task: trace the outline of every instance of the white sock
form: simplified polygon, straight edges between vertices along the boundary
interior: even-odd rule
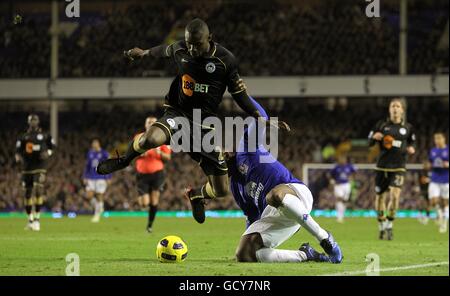
[[[103,201],[96,201],[95,206],[95,215],[100,215],[103,211]]]
[[[345,204],[341,201],[337,201],[336,204],[336,211],[337,219],[343,219],[345,215]]]
[[[289,218],[295,220],[320,242],[324,239],[328,238],[328,233],[323,229],[319,225],[313,218],[309,215],[310,213],[303,204],[298,197],[291,194],[286,194],[282,200],[282,204],[279,209]]]
[[[307,260],[307,256],[303,251],[297,250],[284,250],[269,248],[263,248],[256,251],[256,257],[259,262],[265,262],[269,263],[278,262],[301,262]]]
[[[36,220],[40,219],[40,212],[36,212],[34,215],[34,219],[38,219]]]
[[[385,224],[386,226],[385,221],[379,221],[378,225],[379,227],[379,231],[384,231],[385,229]]]
[[[31,220],[31,223],[34,219],[34,217],[33,213],[30,213],[28,216],[28,221],[30,222]]]
[[[440,221],[442,220],[443,216],[443,212],[442,208],[438,205],[437,207],[436,205],[437,220]]]
[[[449,219],[449,206],[445,206],[444,208],[443,215],[446,223]]]

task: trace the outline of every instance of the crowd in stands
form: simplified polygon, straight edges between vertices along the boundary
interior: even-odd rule
[[[365,14],[366,2],[349,0],[337,1],[288,1],[267,0],[255,2],[249,1],[169,1],[160,0],[140,3],[134,2],[124,5],[89,11],[83,9],[80,19],[67,19],[61,10],[61,29],[59,51],[59,77],[124,77],[165,76],[173,74],[173,69],[167,61],[149,58],[133,63],[126,61],[122,55],[123,50],[136,46],[146,48],[184,38],[183,28],[193,17],[200,17],[206,20],[213,34],[213,39],[232,51],[240,62],[240,73],[249,76],[280,75],[398,74],[399,54],[399,11],[397,1],[385,1],[380,18],[368,18]],[[0,77],[7,78],[32,77],[50,77],[50,14],[37,14],[25,15],[22,23],[13,25],[8,10],[0,14]],[[424,73],[434,73],[448,68],[448,0],[426,1],[408,1],[408,72],[413,74]]]
[[[364,143],[369,131],[377,121],[387,116],[387,101],[361,98],[336,100],[340,104],[330,104],[330,99],[275,99],[260,100],[271,115],[287,121],[292,126],[292,133],[280,133],[279,160],[287,166],[295,176],[302,178],[302,163],[334,162],[334,156],[343,144],[351,140],[362,139]],[[98,136],[104,148],[113,153],[117,149],[121,151],[132,136],[143,129],[143,124],[147,115],[159,116],[162,112],[159,108],[147,113],[138,105],[134,108],[126,107],[116,101],[117,105],[111,103],[101,111],[92,110],[62,111],[59,116],[59,135],[57,148],[54,155],[49,161],[46,210],[63,211],[89,212],[91,207],[85,196],[82,174],[91,140]],[[1,111],[0,146],[0,211],[16,211],[22,209],[23,193],[20,183],[20,168],[14,161],[15,142],[19,134],[25,130],[27,113],[23,111]],[[417,136],[417,154],[410,158],[408,162],[421,163],[426,158],[428,149],[432,146],[432,135],[434,131],[440,130],[448,134],[448,100],[428,98],[413,98],[408,101],[408,119],[414,125]],[[166,164],[166,184],[161,197],[160,208],[164,210],[186,210],[190,207],[182,197],[184,188],[188,185],[196,186],[204,184],[206,180],[199,166],[186,153],[175,153],[172,160]],[[129,169],[114,174],[106,196],[105,206],[107,210],[138,210],[134,169],[130,165]],[[333,208],[333,197],[325,177],[325,170],[310,174],[310,185],[315,197],[315,205],[320,208]],[[358,192],[355,202],[355,208],[372,208],[374,188],[373,173],[365,171],[357,174]],[[417,179],[415,174],[408,174],[402,201],[402,208],[415,208],[418,202]],[[234,209],[236,206],[231,196],[222,200],[210,202],[208,209]],[[231,101],[226,100],[221,108],[224,115],[242,115]],[[351,160],[357,163],[368,162],[367,153],[362,157],[354,156],[350,153]],[[48,113],[41,113],[42,126],[48,131]]]

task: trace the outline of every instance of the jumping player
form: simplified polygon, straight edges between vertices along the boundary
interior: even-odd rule
[[[28,218],[28,222],[25,229],[29,230],[40,231],[40,211],[45,199],[45,185],[47,169],[47,160],[52,154],[55,145],[50,135],[44,132],[39,125],[39,117],[34,114],[28,115],[28,122],[29,128],[24,134],[19,137],[16,143],[16,151],[15,158],[17,163],[22,163],[22,185],[25,190],[25,208]],[[34,204],[34,213],[33,211]]]
[[[200,188],[188,189],[186,193],[191,202],[193,215],[197,222],[203,223],[205,219],[204,212],[204,198],[210,198],[225,197],[228,191],[227,167],[221,151],[202,152],[193,152],[192,145],[200,145],[203,139],[193,136],[193,125],[201,126],[203,133],[212,131],[210,127],[202,126],[200,122],[193,122],[193,109],[200,109],[202,118],[216,115],[224,93],[227,88],[235,101],[246,113],[255,118],[261,117],[261,115],[248,96],[244,82],[239,76],[237,62],[233,54],[221,45],[212,41],[212,36],[206,23],[199,19],[194,19],[185,27],[185,39],[167,46],[161,45],[145,50],[138,48],[131,49],[123,53],[132,60],[149,56],[169,59],[176,64],[177,74],[166,97],[165,112],[146,132],[132,140],[125,155],[101,162],[97,168],[98,174],[108,174],[127,167],[133,159],[150,149],[169,143],[173,134],[178,131],[181,119],[187,120],[190,126],[189,133],[191,148],[189,155],[198,162],[207,177],[208,182]],[[286,129],[287,125],[279,120],[277,124],[266,121],[267,126],[271,124],[282,129]]]
[[[236,251],[236,257],[239,262],[295,262],[312,261],[341,263],[343,256],[339,246],[331,234],[320,227],[310,214],[313,202],[313,197],[307,186],[293,176],[284,165],[277,161],[262,144],[258,144],[256,152],[248,152],[248,135],[256,132],[256,125],[252,123],[241,140],[239,149],[237,153],[225,152],[225,158],[228,164],[231,190],[237,203],[247,217],[247,229],[243,234]],[[299,250],[283,250],[274,249],[295,234],[302,226],[316,238],[327,255],[318,253],[307,243],[302,245]],[[268,117],[264,110],[257,102],[252,99],[253,103],[267,120]],[[258,131],[258,143],[262,143],[265,136],[265,131]],[[272,160],[262,163],[260,159],[261,155]]]
[[[152,232],[152,227],[157,211],[159,201],[160,193],[163,187],[165,179],[164,166],[164,162],[171,160],[171,150],[169,146],[165,145],[161,145],[161,146],[147,151],[136,159],[135,164],[137,184],[139,196],[138,199],[139,205],[143,208],[149,207],[148,210],[148,218],[146,230],[150,233]],[[158,120],[154,117],[147,117],[145,123],[145,129],[146,131]]]
[[[436,208],[439,227],[439,233],[447,233],[449,214],[448,202],[449,198],[449,150],[446,141],[445,135],[440,132],[434,134],[434,139],[435,147],[430,150],[429,158],[431,169],[431,178],[429,186],[429,196],[431,203],[431,207]]]
[[[109,154],[106,150],[102,149],[99,139],[94,139],[91,144],[91,148],[88,152],[86,156],[87,159],[84,171],[83,177],[83,181],[86,187],[86,192],[87,198],[91,201],[94,206],[94,214],[90,222],[96,223],[100,221],[100,218],[104,210],[104,195],[111,178],[111,175],[100,175],[96,172],[96,168],[99,162],[103,160],[108,159]]]
[[[404,175],[406,171],[406,159],[408,154],[411,155],[415,153],[414,145],[416,138],[412,125],[406,122],[406,105],[405,101],[399,98],[393,98],[389,105],[389,117],[385,120],[380,120],[370,132],[368,137],[370,146],[378,144],[380,149],[380,154],[378,158],[375,170],[376,170],[375,188],[376,193],[375,208],[378,214],[379,230],[379,238],[384,240],[385,236],[389,240],[393,240],[393,222],[399,205],[401,192],[404,182]]]
[[[340,155],[338,158],[338,162],[332,170],[331,169],[330,175],[331,177],[330,182],[334,187],[334,195],[336,199],[336,210],[337,220],[339,223],[343,223],[346,209],[346,204],[349,200],[351,192],[351,186],[350,181],[352,176],[356,171],[355,167],[347,161],[347,157],[344,155]]]

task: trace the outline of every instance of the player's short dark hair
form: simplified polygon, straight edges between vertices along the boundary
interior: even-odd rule
[[[194,34],[206,31],[209,32],[209,29],[207,24],[206,23],[206,22],[199,18],[195,18],[187,24],[186,29],[188,31],[193,34]]]
[[[434,135],[432,136],[441,135],[446,139],[447,137],[445,132],[441,131],[436,131],[432,134]]]

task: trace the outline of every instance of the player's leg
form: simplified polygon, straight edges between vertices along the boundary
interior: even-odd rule
[[[379,230],[379,239],[384,239],[386,232],[386,201],[387,191],[389,187],[389,183],[388,172],[378,171],[377,170],[375,180],[375,189],[376,193],[375,202],[375,209],[377,213],[378,226]]]
[[[310,261],[329,262],[329,257],[324,254],[320,254],[313,249],[309,244],[304,244],[297,250],[287,250],[277,249],[275,248],[287,240],[298,231],[300,227],[298,223],[281,214],[277,209],[269,205],[265,209],[260,219],[251,224],[242,236],[236,251],[236,258],[238,262],[297,262]]]
[[[401,192],[401,188],[395,187],[390,187],[389,192],[389,199],[387,207],[386,226],[386,233],[388,241],[393,239],[393,223],[395,219],[397,210],[398,211]]]
[[[159,189],[153,189],[150,193],[150,200],[148,218],[147,227],[147,231],[150,232],[152,231],[152,227],[155,219],[158,208],[160,193]]]
[[[94,215],[91,221],[95,223],[100,221],[101,216],[104,211],[104,198],[107,187],[107,181],[102,179],[94,180],[95,186],[94,190],[95,194],[95,198]]]
[[[440,198],[441,193],[440,192],[440,188],[439,184],[432,182],[429,185],[428,192],[430,200],[430,207],[435,209],[437,217],[436,218],[436,223],[438,226],[442,225],[444,217],[444,210],[441,203]]]
[[[342,260],[342,253],[338,245],[331,234],[326,231],[309,215],[312,208],[313,198],[309,188],[302,184],[280,184],[274,188],[267,194],[266,199],[267,203],[273,207],[278,209],[288,218],[298,223],[319,241],[321,246],[330,257],[330,260],[334,263],[340,263]]]
[[[158,147],[169,142],[172,134],[172,130],[176,124],[172,117],[177,117],[175,113],[166,113],[145,132],[137,135],[130,141],[128,148],[124,156],[110,159],[100,162],[97,168],[97,172],[102,175],[109,174],[127,167],[131,162],[134,159],[146,151],[150,149]]]
[[[147,131],[134,137],[129,144],[126,152],[124,156],[113,158],[100,162],[97,168],[97,172],[102,175],[109,174],[122,169],[126,167],[130,164],[132,160],[140,155],[146,151],[150,149],[158,147],[168,142],[169,138],[164,131],[160,126],[151,126]]]
[[[449,213],[449,185],[448,183],[446,184],[440,184],[441,201],[442,205],[443,212],[443,216],[442,223],[441,221],[439,232],[443,233],[447,232],[448,227]]]
[[[189,153],[191,157],[199,163],[206,176],[207,176],[208,182],[202,186],[197,188],[188,188],[186,192],[185,197],[189,199],[192,207],[193,216],[198,223],[203,223],[205,219],[204,204],[205,199],[212,199],[224,197],[228,194],[228,170],[221,152],[214,152],[210,154]]]
[[[33,224],[34,218],[32,210],[33,210],[33,201],[32,197],[33,187],[33,183],[32,176],[29,174],[23,174],[22,177],[22,186],[25,192],[24,205],[28,220],[27,224],[25,228],[27,230],[32,230],[33,228]]]
[[[350,184],[338,184],[336,185],[335,186],[335,190],[334,190],[336,201],[335,207],[336,211],[337,222],[342,223],[343,223],[345,214],[346,206],[346,204],[345,204],[348,199],[350,191]]]
[[[45,196],[45,186],[46,174],[43,172],[34,175],[34,181],[35,203],[35,211],[34,216],[33,227],[35,231],[40,231],[40,212],[44,202]]]
[[[157,213],[160,195],[160,194],[163,189],[164,184],[165,180],[165,175],[163,170],[162,170],[152,174],[152,178],[150,186],[150,198],[149,211],[147,227],[147,231],[150,232],[152,231],[152,226],[154,222]]]

